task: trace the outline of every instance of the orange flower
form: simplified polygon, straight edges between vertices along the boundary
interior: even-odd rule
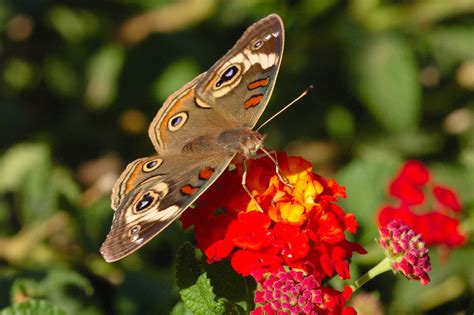
[[[288,184],[283,183],[275,173],[275,165],[268,157],[247,161],[247,178],[246,185],[259,206],[252,200],[241,186],[242,166],[238,164],[235,170],[224,173],[199,200],[196,207],[185,212],[181,220],[186,228],[194,224],[197,243],[197,247],[203,250],[209,263],[226,258],[230,259],[233,268],[239,273],[246,275],[275,270],[283,265],[314,275],[319,281],[336,273],[345,280],[349,277],[349,261],[353,252],[366,253],[359,244],[348,242],[345,238],[345,232],[356,233],[357,223],[353,214],[346,214],[335,202],[338,197],[345,198],[345,189],[333,180],[324,178],[313,173],[311,164],[300,157],[288,157],[283,153],[279,153],[277,157],[282,174],[288,180]]]
[[[303,224],[307,220],[307,215],[313,208],[316,204],[315,200],[319,194],[323,192],[324,188],[313,173],[311,164],[303,159],[298,157],[291,157],[279,166],[290,185],[287,185],[281,182],[277,175],[273,175],[269,182],[268,188],[262,193],[256,196],[257,202],[264,204],[269,203],[268,214],[273,221],[299,225]],[[246,211],[252,211],[258,209],[252,201]],[[249,185],[254,184],[250,181]]]

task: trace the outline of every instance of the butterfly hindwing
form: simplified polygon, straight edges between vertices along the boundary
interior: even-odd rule
[[[170,156],[165,159],[157,156],[139,159],[131,163],[123,173],[119,184],[114,187],[113,204],[116,208],[113,219],[111,229],[100,250],[105,260],[109,262],[118,260],[137,250],[168,226],[173,221],[203,193],[217,178],[225,169],[234,155],[215,156],[191,160],[187,157],[181,156]],[[149,166],[155,167],[155,161],[161,161],[160,165],[148,173],[143,171]]]

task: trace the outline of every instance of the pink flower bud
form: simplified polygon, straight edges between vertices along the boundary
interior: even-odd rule
[[[429,259],[428,250],[420,234],[417,234],[401,220],[396,219],[388,223],[386,227],[382,227],[378,230],[381,237],[379,242],[380,246],[385,250],[387,257],[392,261],[392,269],[396,272],[400,272],[407,278],[411,280],[418,280],[422,285],[426,285],[430,280],[428,273],[431,271],[431,265]]]

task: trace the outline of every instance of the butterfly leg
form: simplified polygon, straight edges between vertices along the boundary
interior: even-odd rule
[[[283,173],[279,166],[278,159],[277,161],[277,156],[275,151],[269,152],[265,149],[263,148],[259,148],[266,154],[264,155],[268,156],[275,165],[276,169],[276,173],[280,181],[287,186],[291,188],[295,188],[289,182],[289,181],[285,175],[283,175]],[[271,154],[274,153],[275,153],[275,157]]]
[[[243,164],[242,184],[243,187],[246,192],[254,202],[260,212],[263,212],[263,210],[246,185],[247,173],[247,159],[244,159],[242,164]]]

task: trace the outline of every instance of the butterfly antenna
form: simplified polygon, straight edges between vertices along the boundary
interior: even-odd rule
[[[309,87],[296,98],[283,108],[273,115],[263,123],[255,130],[258,131],[264,126],[291,106],[305,96],[312,90],[314,86],[312,85],[310,85]]]

